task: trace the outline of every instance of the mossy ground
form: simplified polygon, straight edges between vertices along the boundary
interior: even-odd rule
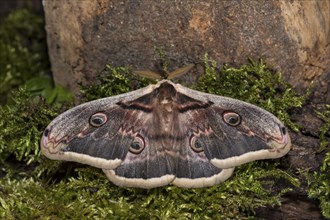
[[[149,190],[116,187],[108,181],[103,173],[98,169],[74,163],[54,161],[49,160],[40,154],[39,142],[43,131],[49,122],[59,113],[72,106],[70,96],[60,87],[53,88],[50,83],[42,83],[34,77],[43,77],[46,82],[44,65],[39,65],[40,69],[31,70],[31,61],[23,63],[19,68],[13,68],[9,73],[7,68],[2,68],[8,65],[14,66],[29,57],[23,53],[0,50],[0,61],[4,57],[13,57],[0,65],[0,79],[8,79],[2,93],[5,97],[0,112],[0,218],[7,219],[130,219],[252,219],[255,209],[260,207],[280,205],[282,195],[300,183],[286,171],[282,171],[274,161],[250,163],[237,168],[234,175],[227,181],[216,186],[202,189],[183,189],[172,186],[163,187]],[[282,79],[280,73],[271,71],[262,61],[251,62],[239,68],[224,67],[217,70],[216,63],[205,56],[205,73],[193,87],[206,92],[229,96],[256,104],[272,112],[294,130],[299,129],[290,119],[290,110],[301,106],[304,97],[298,97]],[[88,100],[117,94],[143,87],[153,81],[134,76],[129,68],[107,66],[101,75],[98,83],[82,89],[84,97]],[[324,176],[316,174],[314,184],[330,184],[330,179],[326,171],[322,171]],[[26,19],[32,17],[29,28],[41,28],[32,16],[23,14]],[[30,55],[36,53],[22,43],[18,43]],[[329,154],[325,160],[324,169],[329,169]],[[14,37],[20,38],[24,35],[14,32]],[[328,204],[330,198],[324,197],[324,205]],[[30,74],[27,78],[23,78],[24,70]],[[277,186],[280,181],[284,187]],[[14,13],[29,13],[20,11]],[[0,42],[5,45],[10,42]],[[319,185],[314,185],[317,191]]]
[[[320,168],[320,172],[314,172],[312,176],[311,174],[308,179],[309,181],[309,187],[308,194],[310,198],[318,199],[320,201],[321,211],[324,217],[330,219],[330,151],[329,142],[326,138],[326,135],[330,133],[330,105],[327,105],[325,110],[322,112],[317,112],[319,116],[324,122],[323,126],[320,129],[320,151],[327,151],[323,160],[323,163]]]
[[[14,12],[1,21],[0,30],[0,57],[1,55],[0,64],[0,103],[6,103],[8,91],[17,87],[33,77],[43,75],[49,70],[49,62],[47,56],[47,47],[45,43],[46,36],[44,29],[44,20],[42,17],[23,9]]]

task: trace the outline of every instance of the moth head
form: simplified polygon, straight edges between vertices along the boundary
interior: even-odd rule
[[[161,83],[158,88],[155,89],[153,93],[154,93],[155,98],[161,102],[161,103],[165,101],[169,101],[173,100],[173,99],[176,95],[176,90],[173,85],[173,84],[166,82],[162,83]]]

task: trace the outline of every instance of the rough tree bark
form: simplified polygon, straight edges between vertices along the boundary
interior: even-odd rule
[[[254,59],[263,58],[269,66],[282,72],[284,77],[293,85],[296,90],[303,93],[313,80],[314,86],[311,99],[313,103],[330,103],[330,0],[310,1],[284,1],[273,0],[251,1],[170,1],[163,0],[149,1],[113,1],[107,0],[77,1],[56,0],[58,1],[44,1],[49,50],[55,82],[62,85],[77,93],[77,82],[91,82],[107,63],[117,66],[131,65],[136,70],[147,69],[156,71],[159,61],[155,51],[155,47],[164,47],[173,69],[189,63],[201,63],[206,52],[220,65],[225,63],[236,66],[246,63],[248,57]],[[315,132],[322,122],[316,118],[313,108],[309,107],[303,110],[299,120],[306,125],[302,133],[292,134],[293,149],[289,154],[289,163],[292,168],[317,167],[321,160],[314,153],[318,146],[318,140]],[[273,219],[286,218],[301,218],[301,213],[309,209],[309,201],[300,198],[300,205],[296,205],[294,196],[280,208],[273,211]],[[271,219],[271,211],[260,211],[261,216]],[[187,80],[193,80],[201,69],[197,66],[193,74]],[[308,213],[313,219],[320,217],[310,212]]]

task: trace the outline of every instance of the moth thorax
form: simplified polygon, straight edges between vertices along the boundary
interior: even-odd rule
[[[167,100],[169,99],[164,98],[160,103],[162,110],[166,112],[171,113],[173,110],[173,101],[171,100]]]

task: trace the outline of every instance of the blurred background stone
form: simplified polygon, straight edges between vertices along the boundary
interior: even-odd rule
[[[315,98],[318,102],[330,102],[330,1],[279,1],[275,0],[259,1],[210,1],[206,2],[190,1],[112,1],[106,0],[84,1],[73,1],[60,0],[56,1],[44,1],[44,7],[46,18],[49,50],[55,82],[64,85],[71,90],[77,92],[77,81],[91,82],[107,63],[117,66],[124,66],[129,65],[136,69],[145,69],[157,71],[159,60],[154,48],[163,47],[171,63],[170,67],[174,69],[183,66],[188,63],[200,64],[206,52],[221,65],[225,63],[236,66],[246,63],[248,57],[254,59],[263,58],[269,66],[282,72],[285,78],[299,91],[304,92],[313,80],[316,89]],[[187,77],[189,81],[201,73],[195,69],[192,77]]]

